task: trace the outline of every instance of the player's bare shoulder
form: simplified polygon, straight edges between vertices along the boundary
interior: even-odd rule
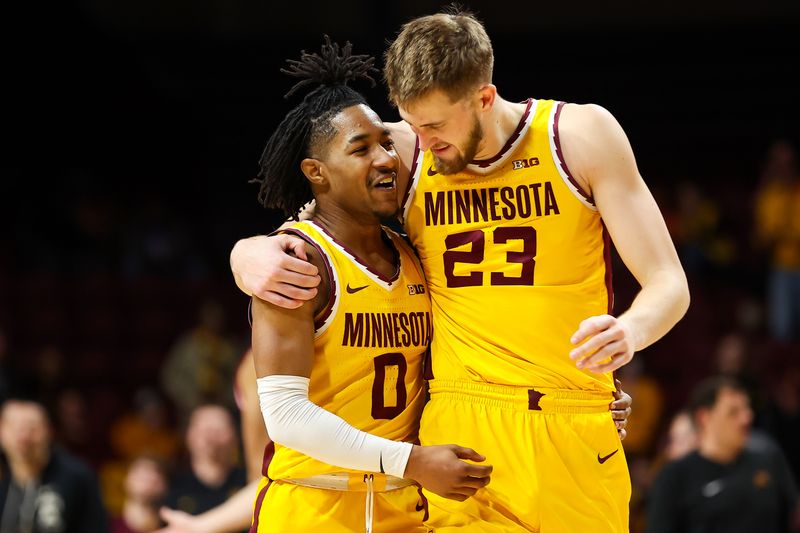
[[[568,103],[563,106],[558,125],[559,136],[565,160],[577,180],[591,193],[592,189],[592,179],[597,173],[597,167],[614,154],[629,148],[624,132],[614,116],[605,108],[596,104],[578,104]]]

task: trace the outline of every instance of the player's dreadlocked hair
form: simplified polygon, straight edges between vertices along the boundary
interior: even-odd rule
[[[361,94],[347,86],[348,81],[363,78],[376,85],[372,76],[374,58],[367,55],[352,55],[352,45],[348,42],[341,48],[326,36],[320,52],[309,54],[302,50],[300,60],[287,60],[289,67],[280,71],[293,77],[302,79],[283,97],[287,98],[299,90],[314,86],[301,103],[289,112],[271,136],[261,156],[259,173],[253,181],[261,183],[258,198],[265,207],[283,210],[286,215],[296,220],[298,211],[313,198],[311,187],[300,169],[301,160],[308,157],[320,158],[325,156],[325,145],[336,133],[331,121],[341,110],[354,105],[367,103]]]

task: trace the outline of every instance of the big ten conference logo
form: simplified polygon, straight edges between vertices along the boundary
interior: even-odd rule
[[[409,295],[425,294],[425,288],[423,284],[408,284],[407,287],[408,287]]]
[[[513,160],[512,163],[513,170],[517,170],[537,166],[540,164],[538,157],[532,157],[528,159]]]

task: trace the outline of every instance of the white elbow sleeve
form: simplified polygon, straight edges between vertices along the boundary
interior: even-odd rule
[[[375,472],[382,472],[398,477],[403,477],[413,444],[394,441],[372,435],[354,428],[342,419],[311,402],[308,396],[309,378],[285,375],[272,375],[257,379],[261,410],[269,433],[274,441],[323,462],[342,468]]]

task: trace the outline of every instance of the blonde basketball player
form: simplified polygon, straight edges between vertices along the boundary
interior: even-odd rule
[[[290,92],[309,86],[313,89],[287,116],[272,135],[262,155],[260,201],[294,216],[303,205],[316,198],[315,217],[284,230],[302,241],[301,255],[322,271],[321,289],[314,299],[291,311],[254,298],[252,343],[262,414],[275,445],[272,456],[265,459],[264,476],[258,492],[252,530],[329,533],[361,531],[400,532],[425,531],[426,503],[416,482],[442,497],[463,500],[488,483],[491,467],[465,462],[485,459],[474,451],[453,445],[422,447],[412,444],[417,438],[418,420],[424,400],[422,366],[431,333],[430,303],[422,271],[411,249],[399,236],[381,226],[380,220],[397,214],[396,174],[399,163],[389,132],[361,95],[345,85],[351,78],[368,77],[373,58],[351,55],[349,44],[342,50],[328,42],[319,54],[303,54],[288,73],[303,78]]]

